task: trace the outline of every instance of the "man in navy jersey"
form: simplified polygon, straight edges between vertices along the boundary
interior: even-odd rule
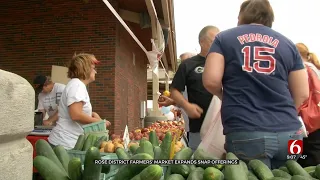
[[[177,105],[177,106],[182,107],[187,114],[189,118],[189,139],[188,145],[192,150],[196,150],[201,141],[200,132],[201,127],[208,108],[211,102],[212,94],[207,91],[204,87],[202,81],[202,74],[206,60],[205,56],[206,56],[215,37],[219,33],[219,29],[214,26],[206,26],[200,31],[199,36],[199,41],[201,48],[201,52],[197,55],[185,60],[180,64],[178,69],[175,75],[171,85],[171,97]],[[182,92],[185,91],[185,87],[187,87],[187,91],[188,99],[184,98]]]
[[[222,32],[217,35],[207,57],[203,79],[204,86],[208,91],[222,99],[221,117],[226,137],[226,143],[225,147],[227,151],[235,153],[238,157],[246,162],[252,159],[260,159],[271,168],[277,168],[285,163],[287,159],[288,149],[288,140],[293,139],[298,140],[302,140],[301,130],[300,132],[301,124],[297,117],[297,109],[308,97],[309,93],[307,75],[301,58],[294,44],[287,38],[281,34],[271,29],[274,20],[274,16],[272,8],[267,0],[247,0],[241,4],[238,20],[238,27],[227,30]]]

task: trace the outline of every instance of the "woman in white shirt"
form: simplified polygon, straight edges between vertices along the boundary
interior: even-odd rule
[[[95,69],[95,65],[100,62],[91,54],[82,53],[80,54],[75,54],[72,59],[68,68],[68,77],[71,78],[62,94],[61,99],[59,106],[59,118],[56,125],[53,129],[48,139],[49,143],[53,146],[61,145],[68,150],[74,148],[76,142],[79,135],[84,133],[82,126],[83,125],[96,122],[101,121],[100,117],[96,112],[92,112],[92,108],[88,92],[86,86],[95,80],[95,74],[97,73]],[[110,122],[107,122],[107,126],[111,126]]]
[[[34,79],[33,83],[35,87],[37,92],[40,92],[38,96],[38,111],[43,113],[43,117],[45,117],[47,113],[49,117],[48,119],[43,121],[43,125],[45,125],[50,126],[55,124],[55,123],[58,119],[58,105],[63,91],[65,87],[65,85],[64,84],[56,83],[52,82],[52,81],[50,76],[45,76],[39,75]]]

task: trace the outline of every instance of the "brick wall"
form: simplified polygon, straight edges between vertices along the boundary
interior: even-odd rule
[[[147,74],[146,70],[147,66],[147,59],[145,54],[123,27],[121,24],[118,24],[118,33],[117,46],[115,68],[115,80],[116,84],[115,89],[115,103],[121,105],[116,107],[115,112],[115,119],[122,123],[116,124],[116,129],[120,128],[122,131],[127,123],[130,129],[137,127],[140,127],[140,101],[146,101],[147,97]],[[127,107],[122,107],[128,105]]]
[[[89,92],[93,108],[101,117],[106,118],[112,122],[111,131],[119,132],[123,127],[123,122],[130,121],[129,127],[137,126],[139,121],[139,114],[140,100],[146,100],[146,58],[115,18],[102,1],[98,0],[92,0],[87,4],[77,1],[69,1],[57,0],[53,1],[33,0],[29,1],[15,0],[0,4],[0,19],[1,23],[0,30],[0,68],[17,74],[25,78],[30,82],[38,74],[50,75],[51,69],[51,65],[65,65],[72,56],[74,52],[86,52],[95,54],[97,58],[103,62],[98,67],[98,73],[96,77],[96,81],[89,85]],[[131,59],[134,51],[136,59],[136,63],[134,66]],[[114,6],[117,10],[117,4],[113,3]]]

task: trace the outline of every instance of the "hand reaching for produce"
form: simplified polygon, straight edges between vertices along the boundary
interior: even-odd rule
[[[203,109],[196,104],[191,103],[187,105],[185,110],[188,116],[188,117],[193,118],[200,118],[202,113],[203,113]]]
[[[163,96],[170,97],[171,93],[170,92],[166,90],[166,91],[163,92]]]
[[[158,104],[161,106],[167,106],[174,105],[174,103],[173,99],[170,98],[166,96],[160,96],[158,100]]]

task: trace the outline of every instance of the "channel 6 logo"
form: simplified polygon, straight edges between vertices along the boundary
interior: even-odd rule
[[[288,143],[288,154],[302,154],[303,152],[303,141],[301,140],[289,140]]]

